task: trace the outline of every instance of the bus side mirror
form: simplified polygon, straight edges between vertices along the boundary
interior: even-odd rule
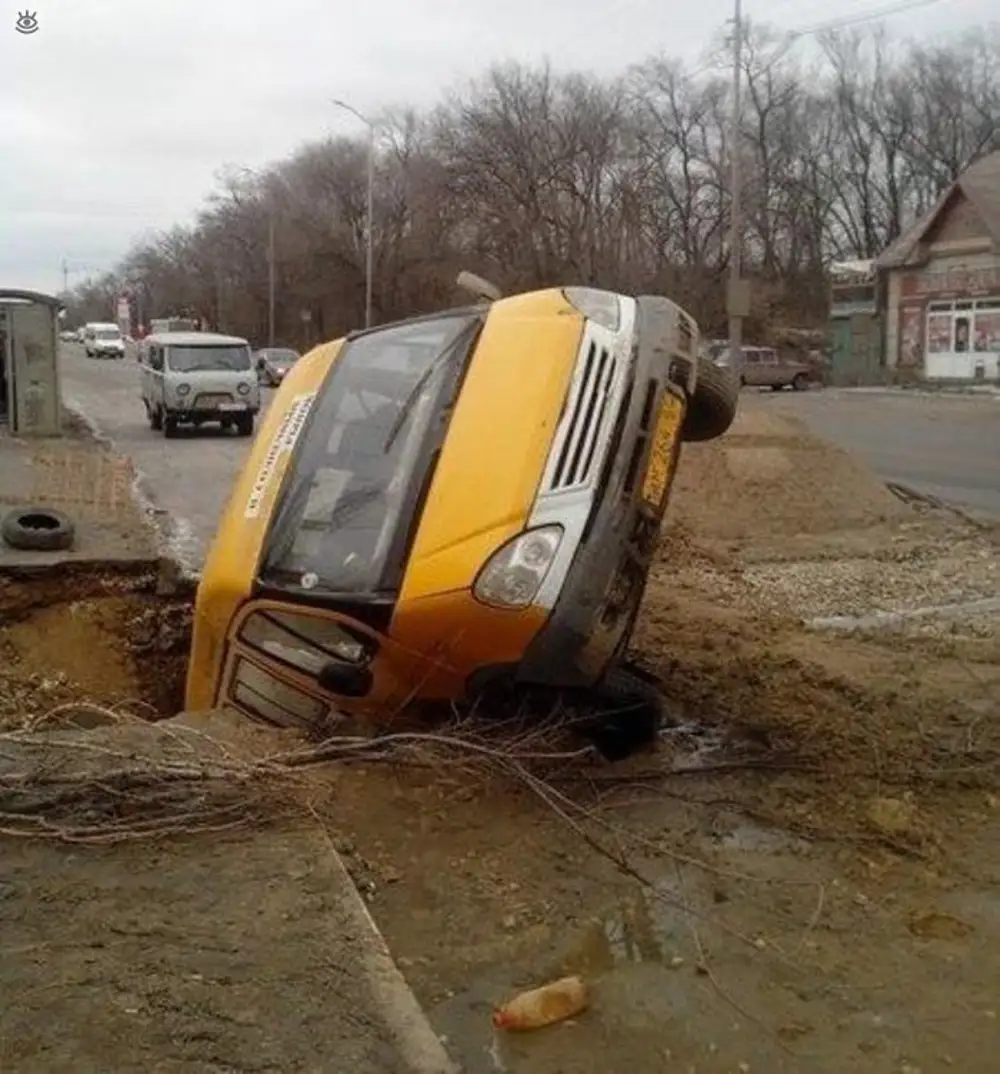
[[[327,692],[344,697],[358,698],[366,696],[371,690],[373,683],[373,676],[369,667],[359,667],[339,661],[329,661],[323,666],[317,677],[318,685]]]

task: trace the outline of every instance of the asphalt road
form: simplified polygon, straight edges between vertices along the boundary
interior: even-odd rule
[[[87,359],[80,345],[62,343],[61,348],[62,391],[67,405],[82,412],[101,434],[111,439],[121,453],[131,458],[154,505],[161,513],[162,529],[176,558],[189,570],[199,571],[233,483],[248,454],[252,440],[208,426],[198,430],[182,428],[177,438],[168,440],[149,427],[140,393],[139,368],[134,359],[110,360]],[[272,395],[269,389],[262,389],[262,406],[265,411]]]
[[[815,433],[857,454],[885,480],[902,483],[992,519],[1000,518],[1000,396],[982,397],[827,389],[805,393],[752,393],[755,405],[780,408],[801,417]],[[81,411],[134,462],[156,507],[165,513],[164,526],[173,554],[190,570],[199,571],[231,487],[248,454],[251,441],[210,427],[182,432],[176,440],[150,430],[140,396],[138,366],[131,357],[118,361],[86,359],[80,346],[62,344],[63,391],[68,404]],[[263,390],[263,409],[270,404],[271,391]]]
[[[760,404],[778,407],[803,419],[812,431],[859,456],[885,481],[903,484],[987,519],[1000,519],[1000,395],[957,395],[886,390],[825,389],[806,393],[760,393]]]

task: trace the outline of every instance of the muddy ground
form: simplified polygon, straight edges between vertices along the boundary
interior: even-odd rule
[[[846,635],[803,628],[804,618],[968,601],[1000,592],[995,537],[944,511],[905,504],[844,456],[751,404],[725,441],[686,449],[675,491],[675,505],[636,640],[635,658],[659,676],[675,714],[656,751],[614,766],[573,761],[547,768],[545,784],[440,761],[430,770],[380,762],[330,768],[310,777],[307,816],[331,835],[353,871],[392,950],[435,1024],[470,1074],[557,1072],[915,1072],[996,1070],[1000,967],[1000,644],[994,618],[915,619],[890,632]],[[162,606],[147,582],[82,581],[61,606],[10,583],[0,592],[7,720],[86,693],[105,705],[141,701],[163,711],[180,679],[185,611],[179,603]],[[136,847],[121,855],[43,846],[31,848],[31,900],[12,895],[4,903],[25,936],[44,932],[47,944],[80,943],[66,900],[67,869],[86,891],[100,885],[102,918],[141,921],[142,892],[112,889],[117,871],[139,869]],[[594,989],[593,1009],[574,1022],[521,1039],[493,1038],[489,1007],[508,991],[568,970],[583,972]],[[16,1041],[52,1025],[71,1040],[85,1020],[113,1070],[139,1069],[117,1022],[71,990],[101,987],[68,976],[64,1003],[21,1001],[2,1018],[8,1069]],[[258,1061],[223,1034],[225,1008],[172,1005],[173,1038],[201,1034],[220,1045],[208,1056],[146,1051],[165,1070],[313,1070],[300,1054]],[[203,835],[170,862],[179,901],[204,887],[215,842]],[[4,995],[49,987],[34,955],[14,952],[0,962]],[[270,982],[286,1029],[289,995],[320,984],[287,969]],[[259,905],[232,899],[232,929],[259,930]],[[229,989],[234,972],[208,951],[199,970]],[[91,955],[91,978],[118,974],[114,948]],[[35,1062],[10,1065],[19,1071],[69,1069]],[[286,940],[309,953],[305,931]],[[251,858],[257,837],[244,835]]]

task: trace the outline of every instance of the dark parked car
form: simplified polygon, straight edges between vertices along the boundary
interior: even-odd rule
[[[272,386],[280,385],[288,371],[300,358],[299,353],[294,350],[286,348],[263,348],[254,354],[255,365],[260,383]]]

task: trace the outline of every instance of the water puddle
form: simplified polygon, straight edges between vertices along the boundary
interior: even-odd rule
[[[660,742],[671,750],[673,757],[672,766],[674,770],[681,771],[699,768],[712,760],[717,760],[731,743],[729,737],[723,728],[710,726],[691,720],[686,720],[677,724],[662,728],[659,734]]]
[[[520,956],[516,965],[494,967],[463,992],[429,1011],[432,1021],[466,1074],[599,1074],[622,1070],[634,1074],[658,1074],[683,1060],[682,1069],[724,1057],[705,1051],[710,1040],[711,988],[696,972],[686,900],[691,896],[671,874],[658,879],[651,888],[636,888],[628,897],[608,907],[606,911],[572,930],[561,947],[538,951],[535,957]],[[589,985],[592,1006],[580,1018],[535,1033],[507,1034],[494,1032],[489,1019],[494,1004],[518,991],[569,974],[579,974]],[[742,822],[712,839],[714,846],[739,858],[807,852],[810,845],[785,833]]]
[[[651,964],[668,965],[677,956],[681,938],[685,933],[685,916],[683,910],[683,895],[674,884],[661,883],[652,891],[638,889],[632,898],[611,909],[604,917],[596,919],[584,928],[576,950],[570,958],[577,972],[593,975],[603,973],[625,965]]]

